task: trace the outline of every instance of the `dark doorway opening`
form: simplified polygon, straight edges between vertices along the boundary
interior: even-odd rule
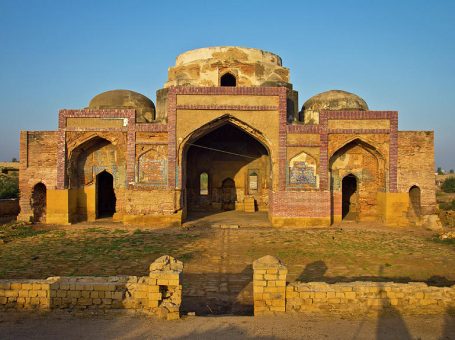
[[[235,87],[236,85],[236,80],[235,76],[229,73],[227,73],[223,75],[220,80],[220,86],[228,86]]]
[[[410,213],[412,217],[420,217],[421,215],[421,191],[419,187],[417,186],[412,186],[409,191],[410,209]]]
[[[229,210],[235,210],[235,203],[237,199],[236,194],[236,189],[234,180],[230,178],[227,178],[223,180],[222,185],[222,209],[226,211]]]
[[[101,173],[97,175],[96,187],[97,201],[97,218],[111,217],[115,214],[116,199],[113,184],[113,176],[106,171],[102,171]]]
[[[358,210],[357,197],[358,199],[357,190],[357,178],[351,174],[344,177],[342,181],[342,220],[356,220],[358,214]]]
[[[36,223],[45,222],[46,216],[46,186],[42,183],[37,183],[34,187],[32,192],[31,203],[33,214],[33,222]]]

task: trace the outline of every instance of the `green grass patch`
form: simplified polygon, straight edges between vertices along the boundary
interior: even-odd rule
[[[16,240],[14,239],[19,239],[31,237],[42,234],[48,233],[48,230],[35,230],[32,225],[22,222],[11,222],[13,223],[4,224],[0,226],[0,238],[5,242],[10,242]]]

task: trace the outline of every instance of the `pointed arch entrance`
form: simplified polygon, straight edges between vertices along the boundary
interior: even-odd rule
[[[331,189],[332,213],[332,222],[339,222],[343,220],[376,221],[380,219],[378,210],[377,193],[386,191],[386,160],[375,146],[359,138],[348,142],[334,152],[330,158],[329,165]]]
[[[214,124],[209,124],[194,132],[192,136],[186,141],[182,154],[182,166],[183,204],[185,215],[196,212],[208,215],[228,210],[243,211],[245,198],[253,198],[257,204],[258,210],[267,211],[268,203],[268,193],[271,183],[271,167],[270,154],[267,147],[255,137],[233,121],[225,117]],[[255,190],[249,190],[251,172],[256,174]],[[201,174],[207,175],[205,184],[201,182]]]

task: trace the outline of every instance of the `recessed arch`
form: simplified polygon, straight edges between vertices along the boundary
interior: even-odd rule
[[[179,144],[178,148],[179,162],[181,164],[183,156],[185,152],[191,145],[195,141],[201,138],[209,133],[226,124],[230,124],[235,126],[258,141],[264,146],[271,157],[273,157],[270,146],[271,142],[258,130],[246,123],[229,114],[225,114],[199,127],[192,132],[185,136]]]
[[[232,73],[228,72],[227,72],[220,77],[220,86],[225,87],[223,86],[229,87],[233,87],[237,86],[237,80],[235,76]]]
[[[330,186],[332,206],[332,221],[342,220],[347,216],[360,221],[378,221],[380,217],[379,215],[377,198],[378,192],[382,192],[386,191],[386,161],[382,154],[371,144],[360,138],[354,138],[345,143],[332,154],[329,160]],[[350,175],[354,177],[346,177]]]
[[[363,146],[366,150],[373,154],[377,157],[383,160],[385,160],[385,158],[381,152],[374,146],[374,143],[362,137],[355,137],[346,141],[331,154],[329,158],[331,161],[338,154],[342,153],[346,148],[348,148],[353,145],[359,145]]]
[[[317,169],[318,167],[318,162],[316,158],[310,154],[305,151],[302,151],[292,157],[289,161],[288,184],[290,186],[298,187],[319,188],[319,177]]]
[[[179,164],[181,164],[179,182],[182,186],[182,207],[185,215],[189,210],[192,214],[213,211],[233,210],[236,206],[242,209],[245,196],[251,195],[262,211],[267,210],[268,200],[268,190],[271,186],[271,172],[272,164],[269,149],[265,137],[253,128],[231,116],[225,115],[202,126],[187,136],[179,145]],[[201,195],[200,186],[200,176],[203,171],[209,174],[208,195]],[[255,171],[257,183],[253,186],[258,189],[249,190],[250,179],[248,175]],[[226,182],[222,183],[226,178],[230,178],[234,181],[235,185],[231,187],[226,187]]]

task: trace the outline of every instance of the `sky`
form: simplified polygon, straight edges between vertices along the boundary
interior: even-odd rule
[[[355,93],[365,99],[371,110],[399,110],[399,130],[435,130],[435,163],[445,169],[455,169],[455,1],[375,1],[371,0],[349,1],[269,1],[265,0],[219,1],[149,1],[19,0],[0,0],[0,162],[19,156],[19,130],[57,130],[58,110],[84,108],[95,94],[114,89],[128,89],[142,93],[155,101],[155,93],[167,80],[167,68],[175,64],[176,55],[191,49],[212,46],[238,46],[258,48],[276,53],[282,57],[283,65],[291,70],[291,81],[299,94],[299,105],[315,94],[332,89],[340,89]]]

